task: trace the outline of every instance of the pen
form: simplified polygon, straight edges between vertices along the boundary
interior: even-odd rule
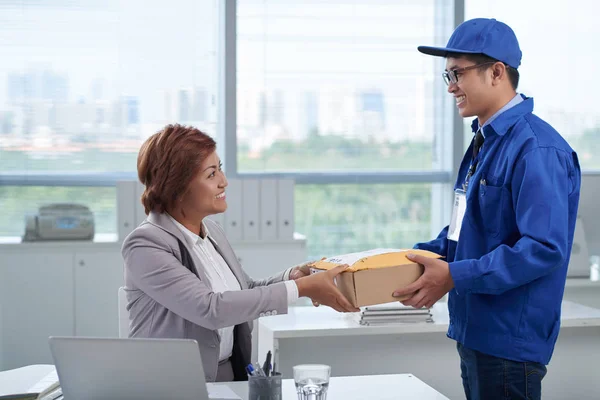
[[[276,365],[275,361],[273,364],[273,366],[272,370],[271,375],[274,376],[277,374]]]
[[[270,350],[267,353],[265,361],[262,368],[266,376],[269,376],[269,370],[271,366],[271,360],[272,354]]]
[[[246,366],[246,370],[248,374],[248,375],[253,376],[255,375],[255,371],[253,366],[251,365],[253,364],[248,364],[248,366]]]

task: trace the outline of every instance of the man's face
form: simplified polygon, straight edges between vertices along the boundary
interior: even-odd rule
[[[483,72],[476,68],[465,70],[460,70],[477,64],[464,58],[454,58],[450,57],[446,59],[446,71],[458,70],[456,72],[457,83],[450,82],[448,86],[448,92],[454,96],[459,113],[464,118],[469,117],[486,115],[487,111],[490,107],[491,93],[491,77],[488,75],[489,69]]]

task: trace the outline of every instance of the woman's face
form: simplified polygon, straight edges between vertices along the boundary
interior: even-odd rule
[[[206,216],[225,212],[227,208],[225,193],[225,189],[228,184],[227,180],[221,168],[221,163],[216,151],[208,156],[202,163],[199,172],[190,183],[186,192],[181,199],[180,207],[187,218],[202,219]]]

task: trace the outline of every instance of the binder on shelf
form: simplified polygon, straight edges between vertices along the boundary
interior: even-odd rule
[[[220,214],[215,214],[208,216],[208,218],[216,222],[222,227],[224,227],[224,222],[225,220],[224,213],[218,213]]]
[[[243,201],[242,205],[243,237],[244,240],[260,240],[260,216],[259,218],[260,203],[259,180],[255,179],[242,179],[242,195]]]
[[[226,211],[224,214],[224,229],[228,239],[232,242],[237,242],[242,241],[243,237],[242,224],[242,206],[243,202],[242,193],[242,181],[239,179],[229,179],[226,191],[226,199],[228,206]]]
[[[294,232],[294,179],[279,179],[277,185],[277,210],[278,214],[277,218],[278,222],[277,221],[278,240],[292,240]]]
[[[141,202],[141,197],[145,190],[145,186],[139,181],[135,181],[136,187],[134,202],[135,206],[136,215],[135,224],[136,224],[134,228],[140,225],[147,217],[145,213],[145,209]]]
[[[277,179],[262,179],[260,182],[260,240],[270,241],[277,240],[277,184]]]
[[[136,222],[136,211],[134,201],[136,186],[136,181],[117,181],[116,185],[117,197],[117,226],[118,240],[121,241],[125,239],[127,235],[133,231],[137,225]]]

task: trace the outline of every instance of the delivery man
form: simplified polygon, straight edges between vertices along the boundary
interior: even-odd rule
[[[395,296],[411,295],[403,304],[416,307],[431,306],[449,291],[450,326],[446,335],[457,342],[463,385],[467,399],[540,399],[542,381],[559,333],[561,306],[574,232],[580,191],[580,170],[577,155],[555,129],[533,113],[534,100],[516,92],[522,53],[513,30],[505,24],[494,19],[474,19],[462,23],[451,36],[446,47],[419,46],[418,50],[423,53],[446,58],[446,69],[442,74],[462,118],[476,117],[472,124],[474,138],[461,163],[454,189],[455,193],[452,219],[435,240],[417,244],[414,248],[430,250],[443,256],[442,260],[413,256],[413,260],[424,265],[424,275],[414,283],[395,292]]]

